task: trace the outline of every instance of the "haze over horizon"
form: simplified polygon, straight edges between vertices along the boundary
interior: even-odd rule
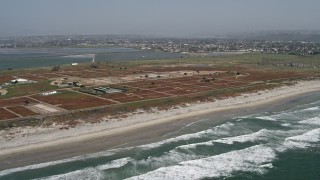
[[[0,36],[16,36],[59,35],[88,34],[127,34],[150,35],[181,36],[205,34],[235,33],[246,32],[276,30],[320,30],[320,11],[318,10],[320,6],[320,1],[314,0],[308,0],[304,1],[296,0],[283,0],[279,1],[273,0],[264,1],[250,0],[232,1],[234,0],[201,0],[197,1],[191,0],[141,0],[137,1],[127,0],[93,0],[89,1],[83,0],[57,0],[53,1],[37,0],[19,1],[21,0],[3,0],[0,7]]]

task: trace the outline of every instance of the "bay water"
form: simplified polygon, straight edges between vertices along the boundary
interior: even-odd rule
[[[147,50],[143,50],[131,48],[117,47],[108,47],[104,48],[54,48],[14,49],[0,49],[0,70],[13,69],[31,68],[38,67],[44,67],[76,63],[90,63],[95,55],[95,62],[117,61],[138,60],[166,59],[171,58],[180,58],[182,54],[174,53],[170,53],[157,51]]]

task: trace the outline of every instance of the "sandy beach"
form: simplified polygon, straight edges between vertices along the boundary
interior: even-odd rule
[[[217,114],[221,112],[231,111],[236,109],[238,110],[266,105],[270,105],[275,102],[312,92],[319,91],[320,87],[320,80],[306,81],[300,82],[293,86],[285,86],[276,89],[247,94],[243,94],[239,96],[212,102],[188,104],[183,107],[177,107],[169,110],[161,111],[154,109],[149,112],[139,111],[129,114],[125,118],[117,119],[110,117],[104,117],[103,122],[95,124],[89,124],[83,123],[74,128],[67,130],[59,130],[61,126],[55,125],[47,128],[39,127],[14,128],[4,131],[0,131],[0,170],[54,160],[86,154],[119,147],[128,146],[151,139],[153,140],[160,139],[163,133],[173,131],[179,127],[198,120],[196,117],[207,114]]]

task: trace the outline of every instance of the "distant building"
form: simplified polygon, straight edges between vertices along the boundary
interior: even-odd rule
[[[47,92],[43,92],[42,95],[46,96],[56,94],[58,92],[56,91],[49,91]]]
[[[25,83],[29,81],[27,79],[23,79],[19,78],[17,79],[11,80],[11,83]]]

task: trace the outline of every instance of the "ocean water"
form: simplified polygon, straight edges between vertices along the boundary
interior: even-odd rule
[[[95,54],[96,58],[95,57],[96,62],[132,60],[139,60],[144,59],[148,60],[155,59],[180,58],[182,54],[173,53],[169,53],[156,51],[146,50],[142,50],[130,48],[116,47],[111,48],[54,48],[14,49],[0,49],[0,70],[5,70],[9,68],[17,69],[24,68],[44,67],[58,65],[75,63],[75,62],[79,63],[92,62],[92,55]]]
[[[320,92],[298,98],[277,106],[265,107],[254,113],[244,115],[230,114],[225,115],[218,125],[213,118],[207,118],[187,125],[173,133],[164,135],[163,140],[137,146],[117,149],[66,159],[7,170],[0,172],[0,179],[6,180],[15,179],[114,179],[233,179],[320,179]]]

